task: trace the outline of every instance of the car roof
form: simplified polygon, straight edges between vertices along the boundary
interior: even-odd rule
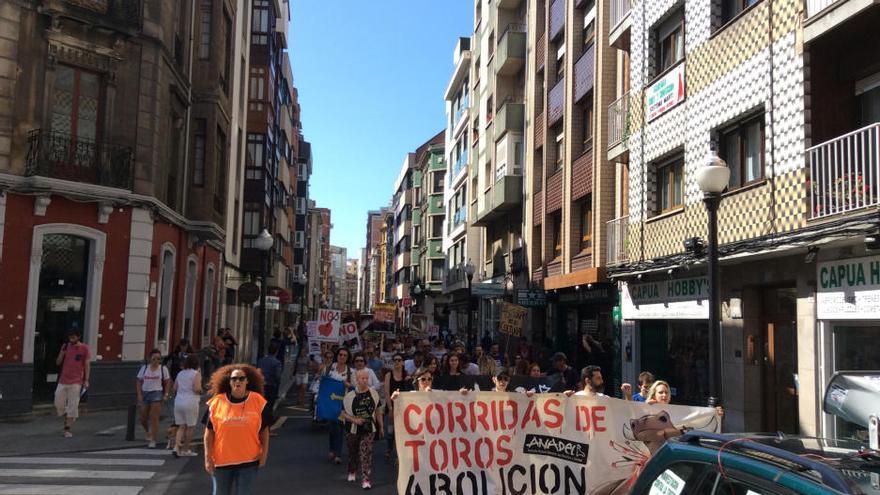
[[[676,459],[707,462],[714,464],[720,462],[726,467],[742,470],[763,477],[770,477],[784,485],[780,477],[788,477],[788,481],[797,485],[804,482],[826,487],[840,493],[861,493],[880,495],[880,457],[863,449],[861,444],[855,442],[812,438],[746,434],[726,435],[694,431],[668,441],[657,454],[669,461]]]

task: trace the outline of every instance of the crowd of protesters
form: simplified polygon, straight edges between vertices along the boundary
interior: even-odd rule
[[[475,376],[490,377],[494,391],[507,392],[513,376],[554,383],[554,390],[577,396],[604,397],[605,384],[598,359],[577,370],[562,351],[553,354],[520,341],[512,353],[508,341],[503,353],[499,344],[486,339],[469,351],[462,341],[381,338],[379,343],[365,342],[353,350],[345,346],[322,344],[318,353],[310,354],[307,345],[301,345],[296,335],[305,335],[290,328],[274,332],[267,351],[254,366],[235,363],[238,344],[227,328],[222,330],[198,353],[184,338],[165,359],[156,348],[136,374],[135,389],[141,420],[150,448],[156,447],[161,406],[174,395],[174,422],[167,436],[176,456],[195,456],[190,443],[198,421],[203,390],[207,389],[207,410],[200,418],[205,427],[205,468],[212,477],[215,493],[248,493],[259,468],[265,464],[268,453],[269,431],[283,376],[288,376],[299,406],[313,406],[322,377],[341,382],[344,386],[343,407],[338,419],[327,421],[330,463],[342,464],[343,446],[348,446],[348,481],[356,481],[359,474],[362,488],[371,489],[373,446],[377,440],[386,439],[385,461],[395,461],[394,426],[394,403],[399,394],[414,391],[429,392],[438,379],[447,385]],[[80,342],[81,333],[74,330],[56,360],[63,371],[56,396],[57,412],[65,417],[64,435],[70,438],[81,392],[89,387],[88,347]],[[620,395],[627,400],[669,405],[674,391],[669,384],[646,371],[639,374],[637,388],[626,382],[620,388]],[[601,344],[585,335],[581,355],[593,359],[605,352]],[[523,391],[530,396],[539,391],[532,389]]]

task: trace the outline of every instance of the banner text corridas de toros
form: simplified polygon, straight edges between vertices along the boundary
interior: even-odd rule
[[[665,440],[687,428],[717,430],[719,422],[712,408],[649,405],[604,397],[593,399],[575,396],[568,398],[561,394],[539,394],[530,398],[518,393],[472,392],[466,394],[433,391],[425,393],[402,393],[395,403],[395,437],[400,464],[398,490],[401,495],[455,494],[506,495],[548,494],[598,494],[627,493],[630,479]]]

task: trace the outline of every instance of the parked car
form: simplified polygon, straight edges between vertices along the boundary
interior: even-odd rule
[[[669,440],[654,454],[630,491],[634,495],[663,495],[716,494],[722,495],[855,494],[880,495],[880,455],[857,442],[797,437],[749,435],[728,435],[696,431]]]
[[[880,495],[880,435],[877,430],[880,409],[880,371],[835,372],[828,384],[823,404],[824,411],[836,417],[838,422],[853,439],[823,439],[794,436],[761,434],[721,434],[698,431],[691,431],[669,440],[655,452],[633,485],[630,493],[634,495],[696,495],[712,494],[727,495],[850,494]]]

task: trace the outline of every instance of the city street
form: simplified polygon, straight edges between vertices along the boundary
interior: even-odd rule
[[[64,451],[65,441],[58,436],[53,449],[41,444],[42,453],[19,449],[6,441],[0,451],[0,494],[17,494],[40,495],[54,494],[73,495],[202,494],[211,492],[211,479],[204,470],[201,449],[198,457],[176,459],[165,449],[147,449],[140,438],[124,448],[123,429],[115,429],[112,434],[84,431],[74,438],[80,442],[65,444],[90,450]],[[324,429],[314,425],[306,411],[291,408],[279,408],[280,419],[273,432],[268,465],[259,473],[253,493],[267,494],[295,492],[299,494],[340,493],[363,493],[359,483],[347,483],[345,464],[339,466],[328,463],[325,456],[327,435]],[[384,461],[384,443],[376,445],[372,492],[383,494],[394,493],[394,468]],[[97,414],[111,418],[124,418],[124,410]],[[109,450],[94,450],[103,443],[117,447]],[[1,429],[8,431],[17,429],[5,422]],[[38,418],[35,423],[45,423],[50,418]],[[3,441],[9,433],[1,433]]]

